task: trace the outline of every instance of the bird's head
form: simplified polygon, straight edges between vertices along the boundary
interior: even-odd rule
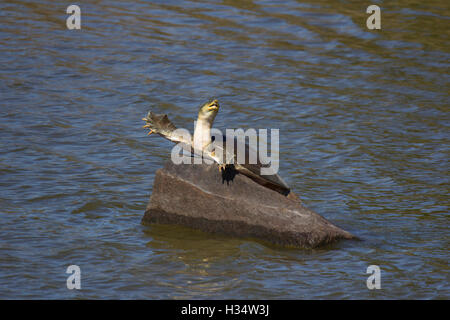
[[[199,111],[198,116],[198,120],[201,121],[206,121],[211,124],[212,124],[219,110],[219,103],[217,99],[213,99],[202,105]]]

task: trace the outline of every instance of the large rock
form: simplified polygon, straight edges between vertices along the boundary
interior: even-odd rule
[[[349,239],[354,238],[351,234],[335,226],[319,215],[303,206],[300,200],[291,192],[287,197],[277,192],[264,187],[243,175],[231,170],[227,170],[226,174],[220,173],[216,164],[175,165],[169,160],[163,169],[159,169],[156,173],[152,194],[144,216],[142,220],[143,224],[154,223],[183,225],[209,232],[214,232],[242,237],[254,237],[280,245],[310,248],[330,243],[340,239]]]

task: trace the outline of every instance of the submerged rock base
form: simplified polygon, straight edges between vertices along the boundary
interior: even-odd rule
[[[230,169],[223,173],[219,172],[217,164],[175,165],[169,160],[163,169],[159,169],[156,173],[152,195],[141,223],[179,224],[208,232],[225,234],[240,237],[253,237],[279,245],[306,248],[311,248],[331,243],[339,239],[350,239],[354,238],[351,234],[335,226],[319,215],[303,206],[299,198],[291,192],[288,197],[260,185],[244,175]]]

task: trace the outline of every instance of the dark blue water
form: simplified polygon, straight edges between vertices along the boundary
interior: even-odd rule
[[[284,1],[93,1],[81,4],[82,30],[66,30],[66,3],[47,1],[9,1],[0,5],[0,298],[111,298],[176,299],[180,298],[287,299],[446,299],[450,298],[449,272],[449,67],[450,51],[448,29],[450,8],[448,1],[376,1],[382,11],[382,30],[371,31],[366,28],[366,1]],[[148,110],[168,114],[175,124],[192,130],[198,106],[212,95],[218,97],[222,107],[214,125],[218,128],[280,128],[280,174],[311,209],[363,239],[314,250],[281,249],[254,241],[207,234],[181,227],[157,225],[145,227],[140,224],[152,188],[154,173],[170,157],[171,143],[158,137],[147,137],[140,120]],[[73,263],[81,268],[81,290],[67,290],[65,269]],[[381,268],[381,290],[368,290],[366,268],[373,263]]]

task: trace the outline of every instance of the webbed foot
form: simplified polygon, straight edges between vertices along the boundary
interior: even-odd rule
[[[158,131],[156,127],[158,126],[156,125],[155,124],[155,116],[153,113],[149,112],[147,116],[147,117],[142,118],[143,121],[146,121],[146,123],[142,128],[150,130],[147,135],[151,135],[153,133],[159,132]]]
[[[166,114],[155,114],[151,112],[148,112],[147,116],[141,119],[146,122],[143,128],[151,130],[148,134],[156,133],[170,140],[173,138],[171,138],[172,132],[177,128],[173,124],[168,118]]]

